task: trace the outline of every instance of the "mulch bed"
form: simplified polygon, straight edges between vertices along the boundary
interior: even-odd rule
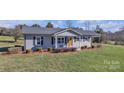
[[[0,55],[11,55],[9,56],[14,55],[29,55],[27,54],[32,55],[32,54],[41,55],[47,55],[60,54],[64,54],[77,53],[84,51],[95,51],[100,49],[104,47],[99,47],[101,48],[85,48],[78,51],[74,51],[76,50],[72,51],[70,50],[69,52],[67,48],[64,50],[65,49],[60,49],[59,52],[54,52],[46,51],[46,50],[42,52],[41,51],[37,51],[29,53],[23,52],[15,54],[11,54],[7,52],[0,53]]]

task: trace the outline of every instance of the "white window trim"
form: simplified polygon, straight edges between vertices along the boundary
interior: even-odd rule
[[[42,37],[44,36],[36,36],[36,40],[35,38],[36,42],[36,46],[44,46],[42,45],[41,44],[41,37]],[[37,38],[40,38],[40,44],[37,43]],[[44,37],[43,39],[44,42]]]

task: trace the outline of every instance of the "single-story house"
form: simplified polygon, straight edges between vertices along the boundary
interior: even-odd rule
[[[58,28],[46,28],[30,27],[23,27],[22,30],[24,37],[24,46],[25,50],[28,49],[32,49],[41,48],[45,49],[50,48],[69,48],[73,47],[75,48],[79,48],[83,46],[91,47],[92,43],[92,38],[95,37],[99,37],[100,39],[100,34],[96,33],[93,31],[87,31],[80,28],[64,28],[66,29]]]

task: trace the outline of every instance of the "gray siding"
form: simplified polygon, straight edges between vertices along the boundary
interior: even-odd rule
[[[49,48],[54,46],[51,44],[51,36],[48,35],[25,35],[25,44],[26,48],[24,49],[31,49],[36,47]],[[34,36],[37,37],[38,36],[43,37],[43,46],[37,46],[37,45],[36,42],[37,43],[35,38],[35,44],[34,43],[33,38]]]
[[[49,35],[39,35],[33,34],[35,35],[31,34],[33,35],[29,34],[31,35],[26,34],[28,35],[24,35],[25,39],[24,43],[25,49],[33,49],[34,47],[34,49],[38,47],[46,49],[49,48],[54,48],[55,46],[55,44],[52,45],[51,42],[51,37],[53,36]],[[58,33],[57,37],[63,37],[68,36],[73,37],[73,47],[80,48],[78,47],[84,46],[91,47],[91,41],[92,43],[91,39],[91,36],[87,36],[90,37],[89,40],[85,40],[85,42],[82,38],[81,40],[81,36],[79,36],[76,34],[74,33],[64,32],[59,34]],[[43,45],[37,46],[37,43],[36,38],[35,39],[35,45],[34,42],[33,37],[35,37],[39,37],[37,36],[43,37]],[[64,43],[59,43],[61,44],[57,44],[58,48],[66,47],[68,46]],[[79,37],[79,41],[74,42],[74,37],[76,37],[74,36]]]

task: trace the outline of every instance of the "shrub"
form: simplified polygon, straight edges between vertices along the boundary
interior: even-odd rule
[[[20,47],[10,47],[12,48],[8,48],[8,53],[12,54],[21,53],[22,52],[22,48]]]
[[[84,48],[84,46],[81,46],[81,50],[85,49]]]
[[[95,48],[94,44],[93,46],[92,44],[91,48]]]
[[[36,51],[41,52],[42,52],[43,49],[41,48],[37,48]]]
[[[87,48],[87,46],[84,46],[84,48]]]
[[[15,45],[15,47],[23,47],[20,45]]]
[[[26,52],[27,53],[31,53],[33,51],[31,49],[27,49]]]
[[[124,42],[122,41],[117,41],[116,40],[115,45],[124,45]]]
[[[59,53],[60,51],[60,49],[55,49],[51,52],[55,53]]]
[[[76,48],[72,48],[72,51],[76,51]]]
[[[48,48],[48,51],[52,52],[54,49],[52,48]]]

